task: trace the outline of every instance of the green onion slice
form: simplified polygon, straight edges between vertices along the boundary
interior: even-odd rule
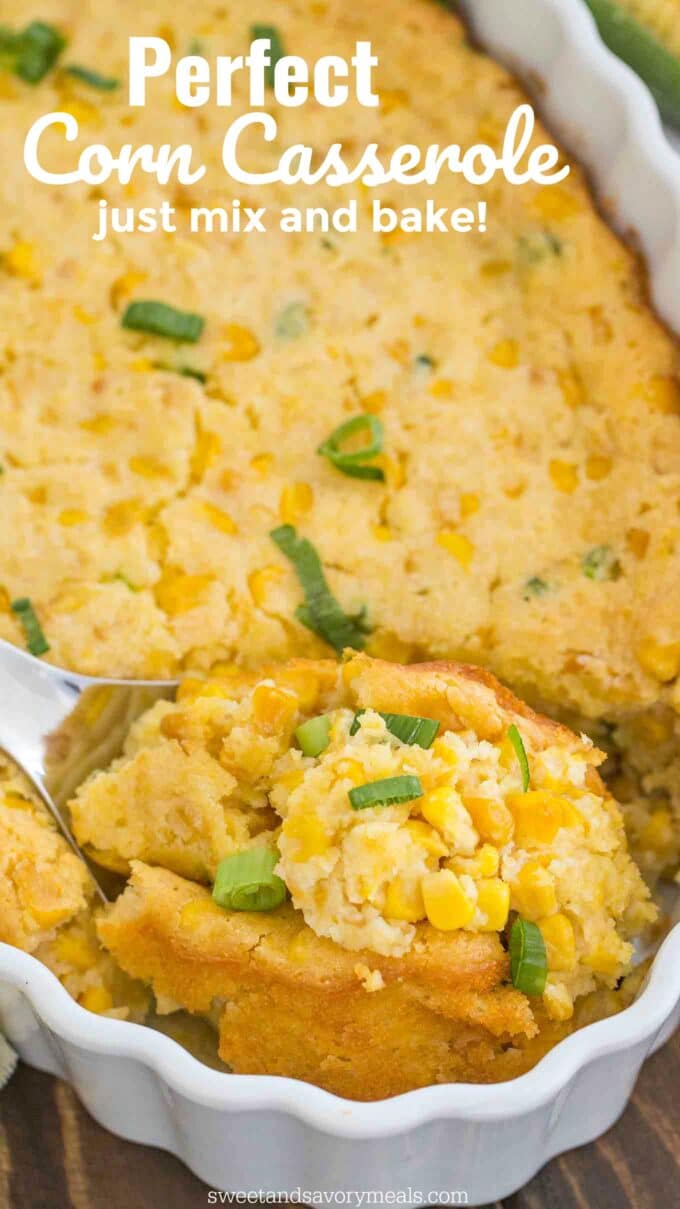
[[[0,53],[7,58],[7,67],[28,84],[38,84],[53,66],[66,44],[65,40],[55,27],[40,21],[33,21],[22,31],[15,34],[8,30],[3,30],[0,40]]]
[[[280,858],[277,850],[257,847],[225,858],[218,865],[212,896],[217,904],[226,909],[238,911],[269,911],[281,905],[287,897],[287,889],[283,880],[273,872]]]
[[[384,481],[384,472],[380,467],[364,464],[382,453],[384,445],[384,430],[381,421],[375,416],[369,413],[362,413],[337,427],[325,441],[317,449],[318,454],[328,458],[337,469],[348,476],[367,480]],[[362,448],[349,452],[342,449],[343,442],[357,433],[365,430],[368,432],[368,442]]]
[[[24,631],[29,652],[35,656],[41,656],[51,649],[46,639],[37,615],[30,599],[26,597],[14,600],[11,604],[11,609],[16,615]]]
[[[526,750],[520,733],[516,725],[512,724],[508,730],[508,736],[517,756],[521,771],[523,791],[527,792],[530,782],[530,773],[528,760]]]
[[[550,592],[550,586],[545,580],[538,576],[533,576],[525,582],[523,597],[525,601],[532,597],[541,597]]]
[[[545,944],[541,931],[537,925],[517,916],[512,926],[510,937],[511,980],[515,988],[529,995],[541,995],[545,988],[547,976],[547,957]]]
[[[356,787],[349,791],[349,797],[352,809],[359,810],[377,806],[388,806],[413,800],[423,796],[422,784],[418,776],[408,775],[401,775],[380,780]]]
[[[417,745],[425,749],[429,749],[440,728],[440,722],[424,717],[385,713],[377,711],[385,722],[387,730],[402,742],[409,745]],[[349,731],[350,736],[356,734],[361,724],[361,717],[366,711],[362,708],[355,715]]]
[[[80,65],[69,65],[65,70],[68,75],[88,85],[101,91],[113,91],[120,87],[121,81],[116,78],[104,76],[95,71]]]
[[[205,321],[201,316],[188,312],[184,312],[164,303],[156,301],[136,301],[129,304],[124,313],[121,320],[123,328],[150,333],[177,341],[195,343],[201,336]]]
[[[347,647],[361,650],[365,644],[365,625],[362,617],[352,618],[346,615],[330,590],[317,551],[307,539],[299,538],[294,527],[290,525],[283,525],[271,531],[270,536],[279,549],[292,563],[305,594],[305,603],[297,612],[298,619],[335,649],[339,653]]]
[[[295,736],[304,755],[311,757],[317,757],[327,748],[330,740],[330,717],[326,715],[320,715],[309,719],[297,727],[295,731]]]
[[[154,368],[164,372],[175,373],[181,376],[187,377],[195,380],[204,385],[207,380],[207,374],[201,371],[188,366],[175,366],[162,362],[154,362]]]
[[[271,89],[274,85],[274,75],[276,64],[286,54],[280,34],[275,26],[264,24],[253,24],[250,31],[251,41],[266,39],[270,42],[270,65],[266,70],[265,76],[267,84]]]
[[[585,576],[596,581],[613,580],[619,579],[621,575],[621,568],[620,563],[609,546],[601,545],[592,548],[583,556],[581,562],[582,570]]]

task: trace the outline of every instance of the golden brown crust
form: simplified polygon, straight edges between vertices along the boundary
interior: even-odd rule
[[[99,937],[126,971],[151,983],[155,992],[197,1013],[209,1014],[216,1002],[222,1004],[220,1056],[239,1072],[283,1074],[309,1080],[338,1093],[369,1100],[441,1080],[489,1080],[506,1077],[493,1063],[509,1048],[523,1048],[537,1033],[536,1019],[527,998],[502,982],[507,976],[507,958],[496,935],[440,934],[425,927],[415,949],[399,961],[372,954],[351,953],[315,935],[290,906],[268,914],[228,913],[215,906],[206,890],[164,870],[136,863],[126,893],[98,920]],[[382,988],[368,993],[362,981],[369,971],[381,974]]]

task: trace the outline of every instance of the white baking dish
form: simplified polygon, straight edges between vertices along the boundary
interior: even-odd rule
[[[530,1073],[511,1083],[492,1086],[449,1085],[427,1088],[377,1104],[347,1102],[306,1084],[280,1078],[224,1075],[204,1067],[170,1039],[143,1027],[93,1016],[76,1004],[47,969],[25,954],[0,944],[0,1025],[26,1062],[67,1078],[96,1119],[120,1136],[172,1150],[215,1189],[287,1194],[393,1192],[424,1202],[481,1204],[507,1196],[524,1183],[553,1155],[597,1137],[620,1116],[644,1058],[668,1037],[680,1019],[680,928],[675,928],[656,957],[647,985],[634,1005],[618,1016],[591,1026],[562,1042]],[[604,49],[582,0],[466,0],[478,36],[494,54],[543,82],[541,104],[551,126],[590,169],[604,203],[620,226],[635,230],[648,261],[655,304],[668,323],[680,331],[680,162],[665,141],[652,100],[635,76]]]

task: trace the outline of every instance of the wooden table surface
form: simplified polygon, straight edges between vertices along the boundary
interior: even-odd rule
[[[177,1160],[158,1150],[126,1143],[106,1132],[86,1114],[67,1085],[22,1065],[5,1091],[0,1094],[0,1209],[189,1209],[207,1204],[207,1188]],[[553,1160],[524,1190],[504,1202],[504,1209],[623,1209],[627,1204],[639,1209],[667,1209],[680,1199],[680,1033],[644,1066],[634,1097],[622,1118],[600,1141]]]

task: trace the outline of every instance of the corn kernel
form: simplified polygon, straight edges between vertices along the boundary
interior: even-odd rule
[[[222,909],[210,898],[201,898],[187,902],[180,910],[179,919],[180,925],[190,931],[195,931],[203,920],[210,917],[223,917]]]
[[[480,505],[480,499],[478,494],[471,492],[463,492],[460,497],[460,503],[461,517],[465,518],[476,513],[479,509]]]
[[[381,89],[380,94],[380,107],[385,114],[388,114],[398,107],[406,106],[409,102],[409,93],[403,89]]]
[[[111,305],[117,310],[121,305],[126,300],[136,287],[144,283],[147,279],[147,274],[143,272],[131,270],[121,276],[114,281],[110,289],[109,294]]]
[[[320,684],[318,676],[310,669],[306,667],[288,667],[276,672],[276,683],[282,687],[294,693],[297,698],[301,709],[308,710],[315,706],[319,696]]]
[[[438,378],[433,381],[429,388],[429,392],[434,398],[443,399],[453,399],[455,391],[453,382],[449,379],[443,378]]]
[[[680,670],[680,642],[666,644],[660,643],[651,638],[646,638],[638,645],[636,653],[638,661],[644,670],[662,683],[669,682],[676,678]]]
[[[414,841],[425,849],[428,854],[436,857],[447,855],[448,849],[438,833],[433,827],[417,819],[409,819],[404,826]]]
[[[263,477],[265,477],[271,472],[274,462],[273,454],[265,453],[252,456],[250,463],[250,468]]]
[[[570,920],[564,913],[560,912],[545,919],[539,919],[538,924],[547,950],[548,967],[549,971],[568,971],[573,969],[576,964],[576,951],[574,930]]]
[[[36,284],[41,281],[41,272],[36,248],[32,243],[25,241],[19,241],[2,257],[2,265],[12,275]]]
[[[205,520],[214,528],[225,534],[232,536],[238,532],[237,526],[229,514],[217,506],[207,501],[198,501],[197,504],[198,509]]]
[[[455,767],[458,763],[458,756],[455,750],[443,737],[438,737],[434,742],[432,749],[433,753],[436,757],[444,762],[450,767]]]
[[[248,329],[238,324],[230,323],[223,326],[222,333],[226,343],[221,352],[222,360],[239,362],[248,361],[256,357],[260,350],[259,342],[253,333]]]
[[[519,363],[519,347],[518,342],[514,339],[508,338],[500,341],[489,351],[488,356],[489,361],[498,367],[505,369],[513,369],[517,367]]]
[[[154,368],[153,362],[147,357],[141,357],[131,360],[130,367],[135,373],[150,373]]]
[[[98,107],[86,101],[73,97],[63,97],[60,101],[60,109],[72,115],[76,120],[80,126],[89,125],[93,127],[97,127],[101,126],[102,120],[101,113]]]
[[[473,559],[475,551],[474,545],[463,535],[451,530],[441,530],[437,536],[437,543],[455,558],[464,570],[468,570]]]
[[[388,918],[406,921],[415,923],[425,918],[426,914],[422,891],[417,882],[410,882],[405,879],[397,877],[388,884],[385,898],[384,915]]]
[[[593,481],[599,481],[607,477],[611,471],[612,467],[612,462],[611,458],[603,456],[592,455],[586,459],[586,476]]]
[[[625,533],[627,549],[639,560],[645,557],[649,546],[650,538],[649,532],[638,528],[631,528]]]
[[[100,1014],[110,1010],[113,1006],[113,999],[111,994],[105,986],[101,985],[87,988],[79,998],[79,1003],[86,1009],[94,1013]]]
[[[485,922],[479,925],[479,931],[499,932],[505,925],[508,919],[510,903],[510,887],[498,877],[482,878],[477,883],[478,896],[477,901],[477,909],[485,918]]]
[[[613,931],[608,938],[600,942],[589,952],[583,958],[584,964],[597,973],[608,978],[616,978],[621,972],[621,967],[629,960],[631,947],[619,938]]]
[[[69,935],[66,931],[57,936],[55,943],[55,951],[57,959],[61,961],[80,972],[84,972],[96,964],[98,957],[98,951],[96,945],[83,937]]]
[[[88,520],[88,513],[81,509],[66,509],[61,511],[58,518],[59,523],[65,527],[72,527],[81,524]]]
[[[112,505],[104,512],[103,525],[104,531],[110,536],[123,536],[130,532],[143,517],[143,507],[140,501],[136,499],[127,499]]]
[[[535,790],[524,793],[511,793],[507,795],[506,803],[514,819],[515,827],[515,842],[521,847],[551,844],[560,829],[579,827],[584,830],[583,818],[568,799],[545,790]]]
[[[665,414],[680,414],[680,382],[675,377],[656,375],[638,389],[637,393],[648,403],[651,410]]]
[[[99,413],[88,420],[82,421],[79,426],[83,430],[98,435],[103,435],[107,434],[116,426],[116,422],[112,416],[107,413]]]
[[[273,734],[290,728],[298,710],[298,701],[295,695],[272,685],[260,684],[255,688],[252,699],[253,715],[258,725],[268,733]]]
[[[129,464],[130,470],[141,477],[148,479],[160,479],[169,477],[169,473],[167,468],[155,458],[151,457],[135,456],[130,459]]]
[[[653,812],[649,820],[641,831],[639,838],[639,845],[643,850],[650,851],[662,856],[672,850],[674,839],[674,827],[671,812],[667,809],[660,809]]]
[[[512,263],[507,260],[498,259],[488,261],[482,264],[480,268],[480,274],[485,277],[496,277],[506,274],[512,270]]]
[[[94,325],[97,321],[96,316],[92,314],[78,304],[73,307],[73,314],[77,321],[83,325],[88,326]]]
[[[552,982],[549,976],[543,995],[543,1000],[547,1014],[552,1019],[559,1022],[563,1022],[572,1018],[574,1009],[573,999],[567,988],[560,983]]]
[[[392,540],[393,536],[392,530],[387,525],[376,525],[372,527],[372,535],[377,541],[384,542],[388,542]]]
[[[534,921],[542,917],[552,915],[558,908],[554,879],[550,873],[536,860],[530,860],[524,864],[512,885],[512,897],[513,905],[525,918]]]
[[[554,185],[549,188],[541,188],[531,201],[531,209],[534,214],[544,220],[552,221],[570,217],[577,213],[581,207],[580,201],[576,195],[559,185]]]
[[[206,592],[211,585],[216,582],[212,576],[204,574],[189,575],[174,571],[168,569],[154,587],[154,596],[159,607],[170,616],[178,616],[195,608],[201,604]]]
[[[177,702],[189,701],[190,702],[203,697],[226,697],[228,693],[224,685],[216,682],[187,677],[178,686],[176,697]]]
[[[578,469],[574,464],[558,459],[554,459],[550,461],[549,468],[550,477],[556,489],[564,493],[570,494],[577,488],[579,481]]]
[[[254,602],[258,607],[263,607],[267,600],[270,590],[283,575],[283,571],[278,567],[272,565],[264,567],[251,573],[248,578],[248,586]]]
[[[219,437],[213,432],[202,430],[198,435],[191,459],[190,468],[192,482],[200,482],[209,468],[217,461],[222,451],[222,447]]]
[[[583,405],[586,400],[586,395],[583,383],[577,372],[573,369],[567,370],[557,370],[557,376],[558,382],[564,401],[570,408],[575,409]]]
[[[340,778],[347,779],[355,786],[366,783],[366,774],[362,764],[359,761],[350,759],[339,760],[336,766],[337,773]]]
[[[474,915],[475,905],[466,895],[458,878],[451,870],[445,869],[425,875],[421,880],[421,887],[427,918],[434,927],[443,931],[449,931],[461,928],[468,924]]]
[[[485,842],[472,856],[468,857],[456,855],[448,862],[448,866],[457,874],[466,874],[476,879],[495,877],[499,869],[500,858],[498,848]]]
[[[295,862],[303,862],[324,854],[331,847],[331,842],[319,817],[312,813],[291,815],[284,821],[282,833],[285,838],[297,841],[297,845],[292,858]]]
[[[443,835],[447,842],[466,852],[474,851],[477,840],[469,815],[456,790],[445,786],[431,790],[418,800],[417,807],[424,818]]]
[[[310,485],[304,482],[296,482],[285,487],[282,492],[279,505],[280,518],[283,524],[296,525],[301,518],[308,514],[312,507],[314,498],[313,490]]]
[[[361,398],[362,412],[368,412],[372,414],[377,414],[383,410],[387,402],[387,393],[383,390],[376,390]]]
[[[477,797],[471,796],[464,799],[466,807],[481,838],[501,847],[510,841],[513,835],[514,825],[512,814],[502,802],[486,797]]]

